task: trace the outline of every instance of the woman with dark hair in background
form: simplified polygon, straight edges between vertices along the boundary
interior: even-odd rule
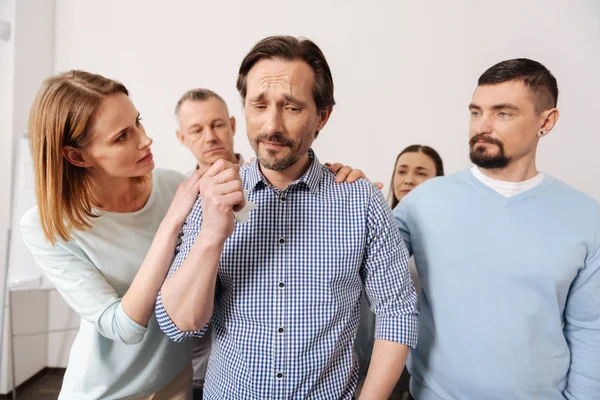
[[[392,209],[396,207],[400,200],[413,189],[420,184],[431,178],[444,175],[443,162],[437,151],[428,146],[420,145],[411,145],[404,149],[397,157],[390,185],[390,205]]]
[[[444,175],[443,162],[437,151],[426,145],[410,145],[400,152],[396,159],[390,185],[389,202],[392,209],[396,207],[403,197],[423,182],[435,177]],[[355,343],[355,347],[360,367],[360,387],[366,375],[368,368],[372,351],[374,338],[375,318],[363,294],[361,301],[361,318]],[[402,399],[409,398],[408,392],[409,386],[409,376],[406,367],[392,394],[392,399]],[[420,285],[413,258],[409,263],[409,270],[418,296],[420,290]]]

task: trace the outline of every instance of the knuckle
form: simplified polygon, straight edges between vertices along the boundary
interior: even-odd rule
[[[225,174],[225,176],[228,180],[232,180],[235,179],[237,172],[233,169],[227,169],[224,174]]]
[[[218,159],[213,165],[218,168],[221,168],[226,166],[226,161],[223,159]]]

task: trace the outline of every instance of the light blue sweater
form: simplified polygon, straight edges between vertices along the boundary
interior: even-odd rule
[[[420,320],[418,345],[411,355],[409,370],[412,374],[411,393],[418,400],[461,399],[497,399],[550,400],[559,399],[598,400],[600,396],[600,208],[597,202],[563,183],[548,176],[535,188],[509,198],[504,197],[475,178],[470,170],[466,170],[456,174],[427,181],[406,196],[393,212],[409,250],[414,256],[422,287],[419,297]]]
[[[178,185],[185,179],[180,173],[156,169],[153,173],[153,185],[151,194],[145,206],[139,211],[128,213],[105,212],[93,221],[93,229],[86,231],[72,231],[72,241],[59,241],[54,247],[44,239],[37,207],[29,211],[21,219],[21,227],[24,239],[37,262],[69,305],[81,316],[81,325],[71,350],[67,369],[59,399],[64,400],[120,399],[134,398],[153,393],[163,388],[173,380],[192,359],[192,343],[174,343],[161,331],[153,314],[146,327],[140,326],[125,313],[121,305],[121,297],[126,293],[149,249],[158,227],[171,203]]]

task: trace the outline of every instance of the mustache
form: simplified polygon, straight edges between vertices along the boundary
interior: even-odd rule
[[[283,134],[279,133],[275,133],[273,134],[262,134],[258,135],[255,139],[256,144],[257,143],[261,141],[267,141],[277,143],[286,146],[290,147],[294,147],[295,143],[295,142],[285,137]]]
[[[493,138],[486,134],[478,134],[474,136],[469,140],[469,145],[472,149],[476,143],[479,142],[483,142],[491,144],[495,144],[499,146],[499,147],[503,147],[503,143],[500,140]]]

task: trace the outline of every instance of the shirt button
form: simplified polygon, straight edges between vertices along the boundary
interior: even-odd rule
[[[278,333],[282,334],[284,331],[285,330],[281,327],[279,328],[278,329]]]
[[[285,285],[284,282],[279,282],[279,288],[284,288]]]
[[[280,238],[279,240],[279,244],[284,244],[285,243],[285,239],[284,238]]]
[[[287,201],[286,200],[286,197],[285,196],[281,196],[280,200],[283,202]]]
[[[277,373],[276,377],[279,379],[281,379],[283,376],[283,374],[281,373]]]

